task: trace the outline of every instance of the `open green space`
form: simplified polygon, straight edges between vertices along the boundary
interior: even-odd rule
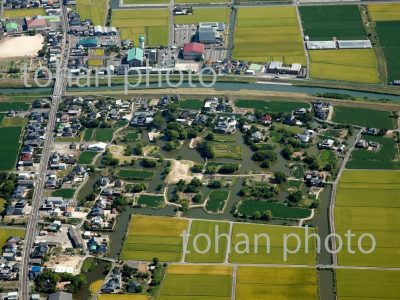
[[[140,195],[137,201],[137,204],[147,206],[145,207],[157,208],[163,205],[164,201],[164,196],[162,195],[151,195],[144,194]]]
[[[298,63],[305,65],[306,59],[303,46],[303,42],[295,7],[284,7],[274,6],[272,7],[242,7],[238,8],[237,17],[237,24],[235,30],[233,54],[233,58],[247,61],[263,63],[277,60],[283,61],[287,64]]]
[[[229,195],[229,191],[225,190],[214,190],[216,191],[211,191],[209,195],[209,199],[208,199],[205,207],[208,212],[217,213],[218,213],[222,212],[228,199]]]
[[[0,134],[2,141],[0,145],[0,170],[2,171],[9,170],[14,168],[16,164],[20,145],[20,138],[22,130],[21,125],[16,127],[0,127]]]
[[[194,110],[200,110],[203,106],[203,101],[198,99],[187,99],[179,101],[179,108],[183,109]]]
[[[368,4],[368,11],[371,18],[374,22],[383,21],[393,21],[400,20],[400,3],[375,3],[373,4]]]
[[[336,270],[337,290],[338,300],[351,300],[353,299],[366,300],[378,299],[383,300],[390,300],[397,299],[400,294],[400,285],[398,284],[400,281],[400,271],[388,270],[364,270],[341,269]]]
[[[93,163],[93,159],[99,154],[98,152],[90,151],[84,151],[79,155],[78,162],[80,164],[91,164]]]
[[[185,257],[185,262],[200,263],[223,263],[225,259],[228,242],[227,238],[220,238],[216,244],[216,231],[218,235],[225,234],[225,235],[229,234],[229,228],[230,226],[228,222],[207,221],[197,220],[193,220],[191,226],[187,250],[188,252]],[[211,243],[208,245],[206,238],[199,236],[204,234],[210,238]],[[206,248],[210,245],[209,249]],[[200,251],[196,251],[197,248]],[[199,253],[203,251],[205,253]]]
[[[365,127],[377,128],[384,129],[394,129],[394,120],[390,116],[390,112],[370,109],[358,108],[348,107],[334,106],[334,113],[332,121],[338,123],[355,125]]]
[[[144,10],[138,9],[113,9],[112,14],[112,18],[111,25],[120,29],[122,39],[129,39],[137,44],[138,42],[139,36],[145,36],[145,46],[164,46],[168,44],[168,25],[169,27],[168,13],[168,9],[148,9]]]
[[[80,15],[81,20],[89,19],[92,20],[93,24],[96,25],[104,26],[105,24],[108,4],[108,0],[98,0],[94,1],[90,0],[77,0],[77,8]]]
[[[40,15],[45,16],[46,14],[44,9],[42,8],[30,8],[28,9],[6,9],[4,10],[4,14],[3,16],[7,18],[15,18],[32,17]]]
[[[28,122],[28,119],[26,118],[18,117],[14,117],[10,118],[6,117],[1,119],[0,127],[11,127],[20,126],[25,127]]]
[[[237,108],[248,108],[252,109],[259,110],[271,113],[280,113],[278,112],[286,113],[290,113],[301,108],[308,108],[310,104],[306,103],[297,102],[275,101],[253,100],[242,100],[238,99],[235,104]]]
[[[229,158],[239,160],[243,159],[242,158],[242,148],[239,146],[226,143],[224,143],[212,142],[212,147],[215,153],[215,158]]]
[[[150,171],[141,170],[135,169],[121,169],[117,172],[117,176],[120,178],[125,179],[138,180],[142,180],[151,179],[154,175],[154,173]]]
[[[150,261],[153,257],[157,257],[160,261],[167,262],[180,261],[182,254],[182,237],[180,236],[188,227],[188,221],[183,219],[164,217],[133,215],[128,230],[123,246],[120,257],[120,259],[127,260],[139,260]]]
[[[383,49],[384,55],[386,60],[388,72],[388,77],[389,81],[400,80],[400,60],[398,59],[400,55],[400,39],[397,38],[396,34],[392,34],[395,32],[399,32],[400,28],[400,20],[398,21],[394,21],[376,22],[376,30],[380,44]]]
[[[239,203],[239,205],[237,209],[240,214],[247,217],[253,217],[257,211],[258,212],[262,213],[269,210],[272,214],[272,217],[276,218],[293,219],[300,219],[309,217],[311,215],[311,211],[309,209],[294,207],[290,207],[282,203],[272,202],[260,200],[244,200]]]
[[[232,272],[232,268],[229,266],[205,265],[188,265],[172,265],[168,267],[167,274],[161,286],[158,300],[188,300],[192,299],[203,300],[209,299],[222,300],[231,300]]]
[[[311,64],[310,71],[310,77],[328,80],[344,81],[370,83],[378,83],[379,79],[377,65],[377,60],[373,49],[342,49],[338,50],[310,50],[309,55]]]
[[[323,168],[329,164],[337,161],[337,160],[335,152],[334,152],[330,150],[322,150],[319,154],[317,158],[319,166],[322,168]]]
[[[342,237],[349,230],[356,234],[356,238],[353,238],[350,242],[346,239],[342,240],[346,250],[339,252],[338,257],[338,262],[340,265],[355,266],[394,267],[399,267],[400,263],[397,258],[400,253],[400,236],[399,232],[400,220],[400,172],[388,171],[367,171],[345,171],[340,181],[336,198],[335,217],[336,232]],[[376,239],[376,249],[371,253],[367,254],[360,251],[358,245],[358,237],[365,233],[371,234]],[[371,239],[364,239],[361,244],[364,250],[369,250],[372,244]],[[350,246],[355,253],[351,253],[346,246]]]
[[[362,40],[368,38],[364,27],[358,6],[354,5],[341,5],[329,6],[325,5],[323,6],[303,6],[299,7],[302,22],[305,35],[309,36],[310,40],[317,41],[332,40],[335,36],[337,39],[350,40]]]
[[[20,111],[27,111],[30,107],[30,103],[28,102],[17,101],[15,102],[0,102],[0,111],[2,112],[6,112],[11,110]]]
[[[300,264],[315,265],[316,257],[315,240],[311,237],[309,241],[308,250],[307,254],[305,240],[305,228],[295,227],[276,226],[252,224],[234,223],[231,238],[231,253],[229,259],[231,263],[256,264]],[[297,253],[285,256],[283,249],[286,239],[286,249],[290,250],[296,248],[298,244],[295,238],[284,238],[289,234],[294,234],[298,236],[302,242]],[[308,228],[310,234],[316,231],[312,228]],[[243,235],[247,236],[247,242]]]
[[[174,20],[175,24],[197,24],[201,22],[221,22],[225,23],[225,26],[228,26],[230,10],[227,8],[193,8],[193,14],[189,15],[178,15],[174,16]]]
[[[318,300],[317,277],[316,271],[312,269],[302,268],[266,267],[243,266],[239,266],[237,271],[236,292],[236,300],[243,300],[251,299],[258,300],[286,300],[290,299],[303,300]]]
[[[25,236],[25,230],[21,229],[7,228],[2,228],[0,231],[0,249],[2,249],[6,243],[9,238],[14,236],[22,238],[26,237]]]
[[[132,142],[138,140],[139,138],[139,133],[136,131],[130,131],[132,130],[125,132],[125,137],[128,142]]]
[[[52,192],[52,196],[55,197],[61,197],[69,199],[73,198],[73,197],[75,193],[75,189],[65,188],[61,189],[59,189]]]
[[[84,132],[83,140],[86,141],[110,142],[111,140],[112,142],[114,131],[115,133],[115,129],[111,128],[86,128]]]
[[[360,149],[355,149],[352,153],[350,161],[347,163],[346,168],[351,169],[400,169],[400,163],[398,155],[399,151],[398,146],[395,139],[387,137],[367,136],[363,136],[363,139],[367,141],[371,141],[379,143],[379,147],[378,150]]]

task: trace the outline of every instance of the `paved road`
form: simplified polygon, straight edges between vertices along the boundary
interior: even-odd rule
[[[331,239],[331,244],[333,255],[332,253],[332,258],[333,266],[337,266],[336,240],[335,235],[335,224],[334,211],[338,184],[343,173],[345,169],[347,163],[351,156],[351,154],[355,148],[355,144],[360,140],[362,132],[364,131],[364,128],[361,128],[357,134],[355,142],[346,154],[344,158],[342,163],[335,181],[334,182],[332,186],[331,200],[330,202],[329,213],[330,233],[333,235]]]
[[[55,126],[57,110],[62,97],[65,92],[67,80],[66,73],[66,66],[68,58],[66,26],[68,26],[67,21],[67,12],[66,7],[63,6],[60,14],[63,31],[62,52],[60,62],[60,66],[57,72],[56,79],[53,92],[52,101],[48,122],[45,134],[46,139],[44,144],[38,177],[32,200],[32,208],[31,215],[28,222],[25,240],[21,272],[19,280],[19,299],[28,300],[30,291],[29,282],[29,258],[37,232],[38,217],[38,213],[44,188],[44,184],[46,179],[47,165],[49,160],[52,144],[54,139],[53,132]]]

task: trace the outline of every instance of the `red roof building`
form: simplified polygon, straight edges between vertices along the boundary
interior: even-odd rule
[[[26,18],[26,23],[28,31],[29,30],[44,30],[48,28],[47,21],[43,18]]]
[[[264,115],[261,119],[262,123],[265,124],[271,124],[272,122],[272,117],[269,115]]]
[[[200,43],[196,43],[195,42],[191,43],[188,43],[184,44],[183,51],[183,58],[189,60],[196,60],[202,57],[204,53],[204,44]]]

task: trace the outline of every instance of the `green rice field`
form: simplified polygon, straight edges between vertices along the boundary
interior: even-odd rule
[[[94,1],[90,0],[77,0],[77,8],[81,18],[81,20],[90,19],[91,19],[94,25],[98,25],[102,26],[105,25],[107,10],[107,4],[108,0],[98,0]]]
[[[247,61],[263,63],[275,60],[282,61],[288,64],[297,63],[305,65],[306,61],[303,45],[302,37],[297,17],[296,10],[294,7],[283,7],[275,6],[273,7],[250,7],[252,8],[239,7],[237,14],[237,26],[235,32],[233,54],[233,58]]]
[[[326,6],[303,6],[299,7],[302,22],[305,35],[309,36],[310,40],[317,41],[332,40],[334,36],[338,39],[349,40],[359,40],[366,39],[367,35],[362,20],[358,6],[354,5],[340,5],[330,6],[324,5]]]
[[[271,202],[259,200],[244,200],[240,202],[237,210],[241,215],[249,217],[253,217],[256,212],[264,212],[268,210],[271,211],[273,218],[294,219],[300,219],[309,217],[311,214],[311,210],[303,208],[291,207],[285,205],[281,203]]]
[[[229,191],[225,190],[214,190],[216,191],[211,191],[209,195],[209,199],[208,199],[205,207],[208,212],[217,213],[218,213],[222,212],[229,197]]]
[[[26,237],[25,236],[25,230],[21,229],[2,228],[2,229],[0,232],[0,248],[2,249],[6,243],[9,238],[15,236],[22,238]]]
[[[3,112],[7,112],[11,110],[22,111],[27,111],[30,107],[30,103],[28,102],[0,102],[0,111]]]
[[[2,138],[2,142],[0,145],[0,171],[4,171],[13,169],[16,165],[19,152],[20,142],[20,138],[22,130],[21,125],[16,127],[0,127],[0,135]]]
[[[99,154],[98,152],[90,151],[84,151],[79,155],[78,162],[80,164],[91,164],[93,163],[93,159]]]
[[[290,113],[301,108],[309,108],[310,105],[307,103],[296,102],[276,101],[253,100],[242,100],[238,99],[235,104],[237,108],[247,108],[264,111],[270,113],[280,113],[278,112],[286,113]]]
[[[188,220],[173,218],[149,216],[133,215],[127,233],[120,256],[120,259],[127,260],[138,260],[151,261],[155,257],[164,262],[175,262],[180,261],[182,254],[182,237],[180,236],[188,227]]]
[[[226,143],[222,143],[214,142],[213,144],[212,142],[212,147],[215,153],[215,158],[229,158],[239,160],[243,159],[242,158],[242,148],[239,146],[234,145]]]
[[[390,118],[390,112],[370,109],[358,108],[348,107],[334,106],[334,113],[332,121],[338,123],[355,125],[364,127],[368,127],[384,129],[394,129],[394,122],[392,118]]]
[[[197,220],[193,220],[191,225],[190,236],[187,249],[188,252],[185,257],[185,262],[200,263],[223,263],[225,259],[228,242],[227,238],[220,238],[218,243],[215,243],[216,231],[219,235],[222,234],[228,234],[230,226],[228,222],[206,221]],[[206,251],[208,245],[206,239],[201,237],[195,238],[198,234],[205,234],[211,239],[210,248]],[[200,253],[194,250],[197,249],[200,251],[204,251],[206,253]]]
[[[113,136],[115,129],[111,128],[88,128],[84,130],[84,135],[83,137],[84,141],[91,141],[106,142],[110,142],[113,138]]]
[[[135,169],[121,169],[117,172],[117,176],[120,178],[125,179],[138,180],[142,180],[151,179],[154,175],[154,173],[150,171],[141,170]]]
[[[68,199],[72,199],[73,198],[75,193],[75,189],[65,188],[61,189],[59,189],[54,191],[51,195],[54,197],[60,197]]]
[[[10,18],[14,18],[33,17],[39,15],[45,16],[46,14],[44,9],[42,8],[31,8],[27,9],[5,9],[4,12],[4,17]]]
[[[179,108],[183,109],[192,110],[200,110],[203,106],[203,101],[198,99],[187,99],[179,101]]]
[[[180,15],[174,16],[174,20],[175,24],[197,24],[201,22],[221,22],[225,23],[225,26],[228,26],[229,20],[230,10],[227,8],[195,8],[192,15]]]
[[[144,194],[140,195],[137,201],[137,204],[147,206],[145,207],[157,208],[163,205],[164,203],[164,196],[162,195],[151,195]]]

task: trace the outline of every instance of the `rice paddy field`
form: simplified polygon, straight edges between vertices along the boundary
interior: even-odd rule
[[[0,135],[2,139],[2,143],[0,145],[0,170],[3,171],[9,170],[14,168],[16,164],[19,152],[20,142],[20,138],[22,131],[22,126],[17,126],[15,127],[0,127]]]
[[[240,100],[240,99],[236,101],[235,106],[239,108],[247,108],[264,111],[270,113],[280,113],[278,112],[286,113],[290,113],[301,108],[309,108],[309,104],[307,103],[296,102],[276,101],[253,100]]]
[[[105,25],[108,4],[108,0],[98,0],[94,1],[90,0],[77,0],[77,8],[80,15],[81,20],[90,19],[91,19],[94,25],[98,25],[102,26]]]
[[[376,299],[387,300],[398,299],[398,295],[400,295],[400,285],[397,283],[400,282],[400,271],[386,270],[362,270],[341,269],[336,270],[337,288],[338,300],[352,300],[350,299],[369,300]]]
[[[351,169],[386,169],[391,170],[396,169],[400,169],[399,152],[398,145],[394,138],[387,137],[367,136],[363,136],[363,139],[369,142],[370,141],[376,142],[380,145],[378,150],[359,149],[355,149],[352,153],[350,161],[347,163],[346,168]]]
[[[223,263],[225,259],[228,242],[227,238],[220,238],[218,243],[215,243],[216,231],[219,235],[223,234],[228,235],[229,233],[230,224],[226,222],[209,221],[193,220],[191,225],[190,236],[188,243],[187,252],[185,258],[185,262],[198,263]],[[207,249],[208,244],[205,238],[200,236],[197,239],[196,236],[206,234],[210,239],[210,249],[203,254],[194,250],[197,249],[201,252]]]
[[[151,298],[149,296],[141,294],[99,294],[98,298],[96,299],[103,300],[150,300]]]
[[[337,123],[357,125],[357,126],[377,128],[384,129],[394,129],[394,120],[390,116],[390,112],[386,111],[374,110],[370,109],[358,108],[335,106],[332,121]]]
[[[28,110],[30,108],[30,104],[29,102],[17,101],[15,102],[0,102],[0,111],[3,112],[8,112],[9,110],[24,111]]]
[[[234,223],[231,238],[231,253],[229,259],[231,263],[260,264],[300,264],[315,265],[316,261],[316,244],[311,237],[308,249],[308,253],[306,253],[306,246],[304,242],[305,228],[294,227],[276,226]],[[288,255],[286,261],[283,252],[284,236],[291,233],[296,234],[303,241],[299,251],[296,254]],[[297,246],[297,242],[292,238],[287,239],[287,249],[293,249]],[[243,244],[244,238],[240,234],[245,234],[249,239],[249,248],[247,252]],[[266,234],[269,238],[270,250],[268,254],[267,240],[265,237],[255,238],[261,234]],[[311,227],[309,233],[316,232]],[[257,239],[257,247],[255,246]]]
[[[263,212],[268,210],[272,213],[272,217],[286,219],[300,219],[309,217],[311,215],[311,211],[309,209],[293,207],[290,207],[281,203],[271,202],[259,200],[244,200],[239,203],[239,205],[237,209],[240,214],[247,217],[253,217],[256,212]]]
[[[9,238],[13,236],[18,236],[16,237],[24,238],[25,236],[25,230],[19,229],[14,229],[2,228],[2,230],[0,232],[0,248],[2,249],[6,243]]]
[[[376,31],[378,35],[379,42],[383,50],[387,65],[388,71],[388,77],[389,81],[400,80],[400,61],[398,58],[400,55],[400,40],[396,34],[392,34],[395,32],[399,32],[400,28],[400,20],[396,21],[382,21],[376,22]]]
[[[212,143],[212,147],[215,153],[215,158],[229,158],[239,160],[243,159],[242,158],[242,148],[239,146],[226,143],[220,143],[216,142],[218,143]]]
[[[123,0],[124,5],[141,4],[165,4],[170,2],[167,0]]]
[[[400,20],[400,4],[398,3],[381,3],[379,4],[368,4],[368,8],[369,14],[371,18],[374,22],[383,21],[393,21]]]
[[[45,10],[42,8],[30,8],[28,9],[5,9],[4,12],[4,17],[9,18],[14,18],[33,17],[38,15],[42,15],[42,16],[46,15]]]
[[[110,142],[113,138],[113,136],[115,129],[111,128],[87,128],[89,129],[85,129],[83,137],[84,141],[91,141],[106,142]]]
[[[194,110],[200,110],[203,106],[203,101],[202,101],[198,99],[186,99],[179,102],[179,108],[183,109]]]
[[[188,229],[188,221],[183,219],[149,216],[133,215],[128,230],[119,259],[128,260],[137,260],[150,261],[153,257],[157,257],[160,261],[167,262],[175,262],[180,261],[182,254],[182,239],[181,234]]]
[[[212,191],[211,191],[208,197],[209,198],[206,203],[205,207],[208,212],[215,213],[221,213],[224,209],[227,199],[228,201],[229,195],[229,191],[225,190],[214,190]]]
[[[174,16],[174,20],[175,24],[197,24],[201,22],[224,22],[227,27],[229,22],[230,10],[227,8],[195,8],[192,15],[178,15]]]
[[[379,79],[376,56],[373,49],[343,49],[339,50],[310,50],[309,55],[311,64],[310,71],[310,77],[329,80],[369,83],[378,83]]]
[[[247,61],[264,63],[269,62],[274,60],[283,61],[288,64],[297,63],[306,64],[306,60],[303,45],[302,37],[298,22],[296,11],[295,7],[283,7],[276,6],[272,7],[256,7],[251,8],[239,7],[237,15],[237,26],[235,32],[233,54],[233,58]]]
[[[305,35],[309,36],[310,40],[317,41],[330,40],[334,37],[345,40],[355,40],[366,39],[367,35],[362,20],[358,6],[354,5],[342,5],[328,6],[303,6],[299,7],[302,22]]]
[[[315,270],[303,268],[289,268],[279,267],[275,268],[246,266],[239,266],[237,270],[236,289],[236,300],[245,300],[249,299],[256,300],[287,300],[291,299],[302,300],[314,300],[318,299],[317,282],[317,275]]]
[[[172,265],[168,267],[166,276],[161,286],[159,294],[158,300],[188,300],[192,299],[203,300],[209,299],[222,300],[231,300],[232,272],[232,267],[228,266],[204,265],[188,265]]]
[[[120,169],[119,171],[118,169],[117,176],[120,178],[125,179],[138,180],[142,180],[151,179],[154,175],[154,173],[150,171],[141,170],[137,169]]]
[[[112,12],[112,18],[111,25],[120,29],[122,39],[130,39],[136,43],[141,35],[145,36],[145,46],[164,46],[168,44],[168,28],[169,24],[168,17],[168,9],[156,9],[142,10],[138,9],[132,10],[125,9],[121,10],[115,9]]]
[[[90,151],[84,151],[79,155],[78,162],[80,164],[91,164],[93,163],[93,159],[99,154],[98,152]]]
[[[400,261],[397,259],[400,254],[400,236],[399,232],[400,224],[400,172],[386,171],[348,171],[343,174],[339,184],[336,201],[335,214],[335,218],[336,232],[342,236],[349,230],[359,236],[364,233],[368,233],[373,235],[376,241],[376,248],[371,254],[364,254],[357,249],[358,237],[351,240],[351,247],[356,253],[352,254],[345,250],[338,253],[338,261],[339,265],[353,266],[400,267]],[[371,239],[364,239],[362,245],[366,250],[370,249],[371,243]],[[347,239],[343,239],[343,244],[346,250],[348,245]]]
[[[148,207],[156,208],[162,206],[162,205],[164,202],[164,196],[162,195],[151,195],[143,194],[141,195],[140,195],[137,201],[138,204],[141,205]]]

